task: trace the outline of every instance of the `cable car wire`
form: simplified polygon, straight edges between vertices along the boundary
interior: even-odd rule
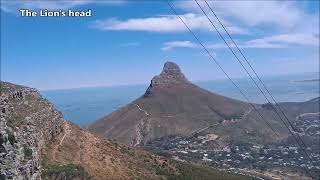
[[[258,112],[258,114],[264,121],[267,125],[279,139],[280,137],[276,131],[272,128],[271,124],[267,121],[266,120],[263,116],[258,110],[255,105],[253,105],[249,99],[236,83],[234,82],[228,74],[222,67],[220,64],[213,56],[210,52],[196,35],[189,27],[186,23],[177,12],[174,7],[170,4],[169,0],[167,2],[167,3],[170,7],[172,11],[182,22],[193,36],[206,52],[209,56],[216,64],[226,76],[231,82],[239,91],[242,96],[244,97],[254,110]]]

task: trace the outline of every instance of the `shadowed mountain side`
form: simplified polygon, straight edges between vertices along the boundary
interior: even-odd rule
[[[301,114],[306,113],[315,112],[319,112],[319,107],[320,97],[319,97],[303,102],[285,102],[279,103],[282,108],[283,106],[283,109],[285,112],[290,114],[290,115],[295,117]]]

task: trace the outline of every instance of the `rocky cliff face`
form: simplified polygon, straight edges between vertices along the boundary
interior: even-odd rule
[[[188,82],[187,78],[184,75],[181,71],[178,65],[174,63],[170,62],[166,62],[164,65],[163,70],[160,75],[155,76],[151,81],[151,87],[158,87],[156,86],[163,87],[168,87],[173,85],[174,84],[179,84]]]
[[[184,75],[181,71],[178,65],[174,63],[170,62],[166,62],[164,65],[162,72],[158,75],[153,77],[149,86],[144,96],[148,96],[151,95],[153,89],[162,88],[171,88],[174,86],[182,86],[186,84],[190,84],[186,77]]]
[[[38,91],[32,88],[15,85],[1,81],[1,88],[0,107],[1,111],[0,128],[0,167],[1,171],[0,179],[39,179],[41,174],[41,155],[46,147],[62,130],[63,117],[61,113],[55,110],[52,104],[46,100],[42,98]]]

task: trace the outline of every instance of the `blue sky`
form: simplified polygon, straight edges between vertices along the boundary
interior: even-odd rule
[[[173,15],[168,5],[163,1],[95,1],[89,0],[67,1],[1,1],[1,80],[30,86],[41,89],[56,89],[101,86],[107,86],[148,83],[152,77],[160,72],[164,62],[169,60],[178,63],[188,78],[193,81],[220,79],[224,78],[223,74],[202,50],[178,18]],[[211,5],[260,75],[265,76],[319,71],[319,1],[210,1]],[[175,7],[181,16],[209,49],[219,62],[232,77],[246,77],[244,72],[208,22],[194,1],[172,1]],[[45,9],[80,10],[92,9],[92,17],[77,18],[71,17],[20,17],[19,8],[27,8],[33,10]],[[203,8],[210,14],[204,2],[200,2]]]

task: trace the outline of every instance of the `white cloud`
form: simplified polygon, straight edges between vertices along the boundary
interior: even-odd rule
[[[252,29],[251,34],[261,36],[261,33],[265,34],[269,34],[256,39],[237,43],[240,48],[286,48],[294,45],[307,46],[319,46],[319,18],[317,13],[311,14],[298,5],[296,2],[288,1],[207,1],[220,18],[224,20],[223,25],[227,22],[239,25],[244,29]],[[194,1],[176,1],[176,6],[187,12],[202,13],[202,11]],[[224,43],[210,43],[206,46],[211,49],[228,48]],[[210,16],[212,14],[204,1],[198,0],[199,3]],[[260,34],[255,34],[255,32],[260,32]],[[233,48],[233,43],[229,45]]]
[[[249,41],[242,43],[237,43],[238,47],[243,48],[251,48],[255,49],[262,48],[284,48],[288,46],[284,44],[269,42],[257,41],[251,40],[253,41]],[[194,42],[188,41],[171,41],[163,44],[163,46],[161,49],[165,51],[170,50],[176,48],[201,48],[203,47]],[[208,49],[219,49],[228,48],[228,46],[226,44],[222,43],[205,43],[205,47]],[[233,48],[235,48],[234,44],[233,44],[230,42],[228,42],[229,46]]]
[[[237,42],[238,47],[243,48],[286,48],[292,45],[315,46],[319,46],[319,34],[298,34],[292,33],[294,34],[282,34],[264,37],[243,42]],[[162,50],[169,50],[175,48],[196,48],[201,47],[197,45],[197,44],[190,41],[173,41],[169,42],[165,42],[163,47]],[[224,43],[206,43],[205,46],[209,49],[215,49],[228,48],[226,44]],[[229,46],[233,48],[235,47],[233,43],[229,42],[228,41]]]
[[[235,19],[249,26],[266,25],[264,24],[275,25],[284,28],[289,28],[293,27],[298,24],[302,21],[305,15],[303,11],[297,7],[296,3],[289,1],[208,1],[212,9],[221,17],[226,18],[230,18]],[[201,10],[194,1],[179,1],[175,4],[181,8],[188,11],[198,12]],[[204,1],[199,1],[199,3],[208,13],[209,11]]]
[[[146,18],[134,18],[126,20],[111,19],[103,20],[99,20],[95,22],[94,27],[103,30],[112,30],[116,31],[117,30],[138,31],[161,32],[183,32],[187,31],[185,26],[177,16],[173,15],[161,15],[163,16],[158,16]],[[189,14],[180,15],[181,17],[187,24],[192,30],[209,31],[213,31],[212,27],[210,23],[205,16],[195,14],[191,13],[187,13]],[[247,32],[246,30],[236,26],[227,25],[230,33],[235,34],[246,34]]]
[[[267,49],[284,48],[289,47],[285,44],[275,43],[270,42],[266,42],[260,41],[262,42],[256,41],[252,40],[254,41],[248,41],[243,44],[239,45],[241,49],[242,48],[247,48],[258,49],[262,48]]]
[[[295,33],[293,34],[283,34],[270,36],[259,39],[252,40],[247,43],[251,44],[274,43],[286,44],[297,45],[302,45],[319,46],[319,37],[316,37],[319,35],[313,34],[303,34]]]
[[[6,12],[17,12],[20,8],[27,9],[48,9],[52,10],[61,9],[67,9],[72,8],[78,6],[90,4],[111,5],[120,5],[126,2],[123,0],[100,1],[98,0],[49,0],[51,1],[45,0],[20,0],[18,1],[1,1],[1,10],[2,10]]]
[[[174,48],[196,48],[197,46],[196,44],[191,42],[192,41],[170,41],[172,42],[168,42],[164,43],[164,45],[162,49],[162,50],[166,51]]]

